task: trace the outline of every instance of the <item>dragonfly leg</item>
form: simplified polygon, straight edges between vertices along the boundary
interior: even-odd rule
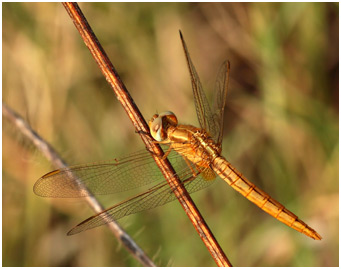
[[[151,132],[146,132],[142,130],[135,130],[135,133],[142,135],[147,136],[151,139],[149,140],[153,140],[153,138],[150,133]]]
[[[169,147],[165,153],[162,157],[163,160],[165,160],[168,156],[170,153],[172,149],[172,145],[169,145]],[[154,141],[156,140],[152,141],[153,143],[158,144],[169,144],[169,142],[167,141]]]
[[[135,133],[146,135],[150,135],[150,133],[148,132],[146,132],[142,130],[135,130]]]
[[[146,150],[153,155],[154,155],[160,158],[163,158],[163,155],[160,155],[150,150],[146,147]]]
[[[194,178],[195,177],[199,174],[193,169],[193,168],[190,161],[186,158],[187,157],[182,156],[185,161],[187,165],[190,169]],[[198,171],[200,171],[199,168]]]
[[[172,146],[169,146],[169,147],[163,156],[162,159],[165,160],[170,153],[172,149]]]

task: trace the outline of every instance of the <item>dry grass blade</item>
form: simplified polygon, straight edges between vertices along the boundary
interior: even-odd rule
[[[49,143],[48,143],[33,130],[28,123],[17,114],[3,102],[2,105],[2,113],[4,117],[8,120],[15,126],[17,130],[33,143],[37,148],[56,168],[63,168],[67,167],[67,165]],[[124,246],[139,262],[145,266],[155,266],[153,262],[149,258],[143,251],[125,231],[113,220],[108,225],[110,229]],[[89,194],[84,198],[88,203],[93,210],[97,213],[101,212],[105,209],[94,196],[88,191]],[[80,180],[77,184],[82,184]]]

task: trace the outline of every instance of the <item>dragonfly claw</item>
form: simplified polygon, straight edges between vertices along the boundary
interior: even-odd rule
[[[146,132],[142,130],[135,130],[135,134],[136,133],[144,135],[150,136],[150,133],[148,132]]]

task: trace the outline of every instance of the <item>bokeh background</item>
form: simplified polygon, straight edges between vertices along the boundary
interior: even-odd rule
[[[210,227],[232,263],[237,266],[339,266],[339,132],[338,123],[339,101],[339,3],[143,3],[112,3],[102,4],[81,3],[81,8],[145,118],[149,119],[154,113],[169,110],[175,112],[182,122],[198,125],[196,118],[189,77],[179,37],[178,30],[182,30],[193,60],[209,98],[212,96],[216,74],[222,62],[228,58],[231,63],[230,85],[225,116],[223,155],[248,178],[266,191],[324,236],[322,241],[315,241],[287,227],[260,210],[220,180],[204,191],[193,194],[194,199]],[[74,164],[109,159],[145,148],[122,108],[100,72],[62,5],[57,3],[3,3],[3,87],[2,97],[5,102],[23,116],[40,135],[50,142],[69,164]],[[34,195],[32,189],[34,182],[54,167],[3,118],[2,146],[3,266],[139,266],[104,226],[72,237],[66,237],[66,231],[93,213],[84,201],[64,199],[45,199]],[[121,224],[154,261],[158,266],[216,266],[178,202],[174,202],[166,206],[124,218]],[[108,206],[125,198],[124,193],[100,199]]]

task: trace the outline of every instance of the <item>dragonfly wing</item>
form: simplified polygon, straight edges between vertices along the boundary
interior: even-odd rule
[[[213,137],[213,139],[218,143],[216,144],[221,145],[222,141],[223,133],[223,124],[224,108],[225,108],[227,92],[229,79],[230,65],[229,61],[225,61],[220,68],[220,69],[217,76],[214,94],[215,94],[215,96],[213,100],[214,102],[213,109],[214,125],[215,125],[214,129],[217,130],[217,131]]]
[[[192,87],[194,98],[197,116],[201,127],[202,128],[209,132],[209,133],[214,138],[219,131],[220,130],[216,130],[216,126],[212,112],[202,87],[199,77],[190,57],[186,44],[180,30],[180,35],[188,67],[191,79]]]
[[[79,224],[69,231],[68,235],[72,235],[90,229],[100,226],[121,218],[125,216],[154,208],[165,204],[175,200],[176,197],[167,183],[160,183],[143,193],[133,197],[114,206],[102,212],[87,219]],[[207,187],[215,181],[211,180],[206,180],[200,175],[195,178],[187,169],[183,169],[183,171],[179,173],[179,177],[186,178],[186,179],[182,181],[189,194]]]
[[[89,191],[93,194],[110,194],[125,191],[146,185],[152,182],[163,179],[163,176],[152,157],[150,151],[142,150],[122,158],[94,163],[73,166],[66,168],[53,171],[38,179],[34,186],[34,191],[37,195],[45,197],[64,198],[76,198],[90,196]],[[183,167],[183,158],[178,154],[173,151],[169,154],[168,158],[175,167]]]

